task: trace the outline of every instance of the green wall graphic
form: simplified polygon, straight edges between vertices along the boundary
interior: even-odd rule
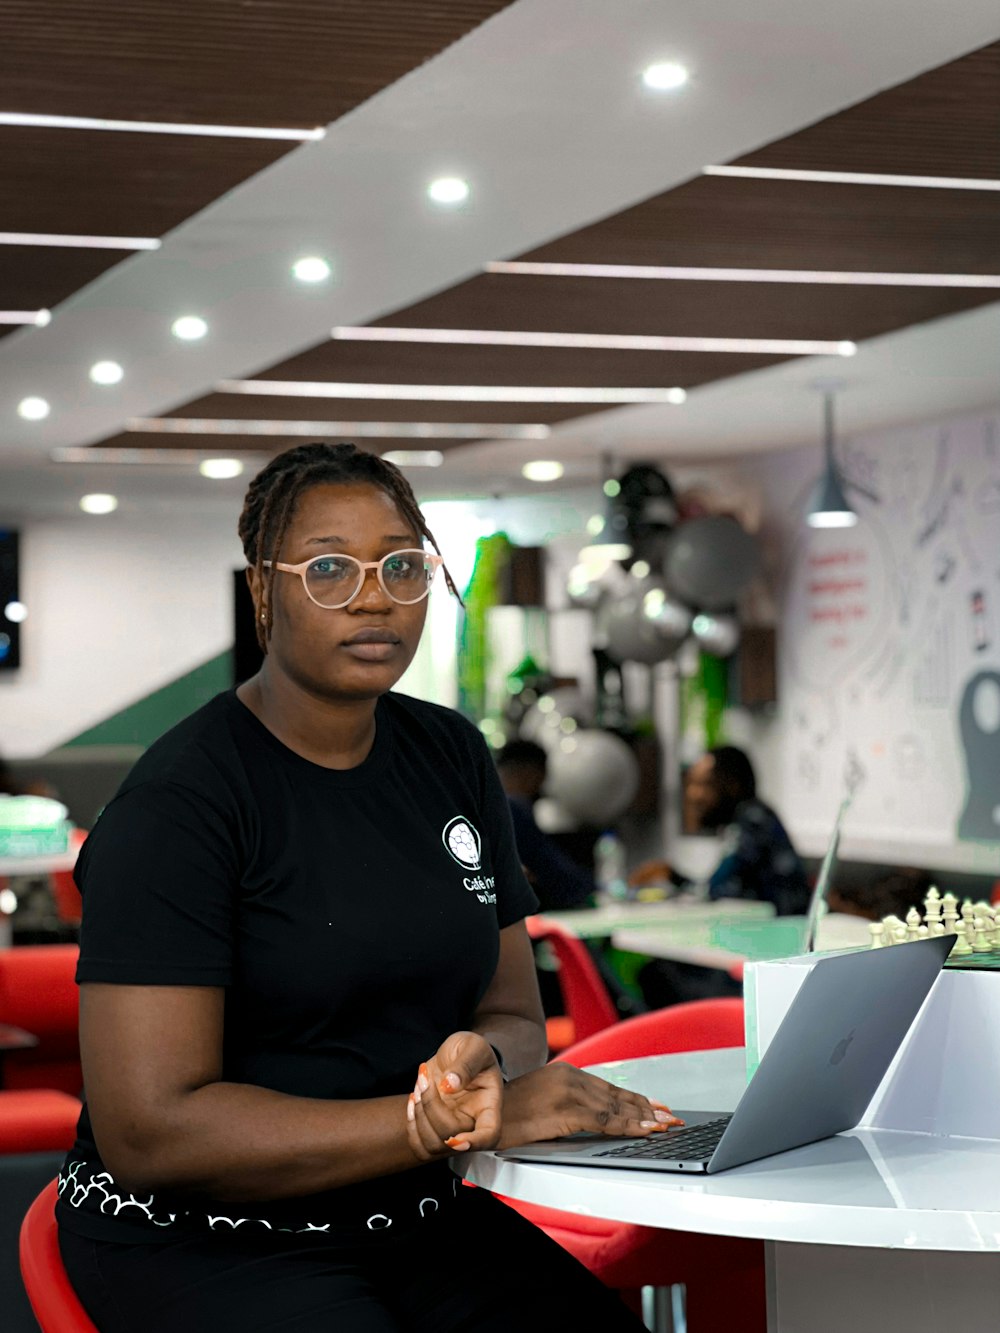
[[[222,691],[232,686],[232,652],[226,651],[109,717],[66,742],[67,747],[103,745],[136,745],[147,746],[177,723]]]

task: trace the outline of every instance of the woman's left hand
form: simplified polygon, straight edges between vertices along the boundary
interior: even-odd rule
[[[449,1036],[427,1062],[420,1066],[415,1087],[407,1105],[407,1133],[411,1148],[422,1162],[458,1152],[493,1148],[500,1141],[503,1082],[493,1049],[483,1037],[470,1031],[460,1031]]]

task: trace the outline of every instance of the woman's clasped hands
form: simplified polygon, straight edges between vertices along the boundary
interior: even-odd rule
[[[414,1090],[407,1101],[407,1133],[410,1146],[420,1162],[464,1151],[510,1147],[587,1131],[618,1137],[643,1137],[684,1123],[661,1104],[564,1063],[547,1064],[504,1084],[492,1046],[479,1034],[468,1031],[451,1034],[419,1070]]]

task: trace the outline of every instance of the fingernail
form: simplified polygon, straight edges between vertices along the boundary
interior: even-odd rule
[[[449,1072],[441,1080],[439,1084],[439,1090],[443,1093],[448,1093],[457,1090],[461,1085],[461,1080],[459,1075],[453,1072]]]
[[[420,1088],[419,1083],[414,1087],[414,1091],[411,1095],[412,1100],[415,1102],[420,1102],[421,1098],[421,1092]]]
[[[657,1109],[654,1112],[655,1120],[661,1123],[670,1122],[676,1119],[670,1111]]]
[[[421,1066],[421,1071],[418,1076],[416,1087],[420,1092],[427,1091],[430,1085],[429,1080],[424,1072],[425,1066]]]
[[[661,1128],[660,1124],[656,1121],[642,1120],[644,1121],[640,1121],[640,1127],[653,1130]]]
[[[406,1111],[407,1117],[408,1120],[413,1121],[415,1117],[415,1107],[413,1094],[412,1093],[408,1099]]]
[[[462,1151],[468,1149],[468,1142],[454,1136],[444,1140],[445,1144],[450,1147],[455,1151]]]

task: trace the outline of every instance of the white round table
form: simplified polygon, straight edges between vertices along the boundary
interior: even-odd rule
[[[580,1213],[672,1229],[759,1238],[767,1242],[768,1328],[774,1333],[935,1333],[948,1328],[984,1333],[1000,1324],[1000,1140],[955,1138],[862,1128],[829,1140],[712,1176],[703,1176],[515,1163],[484,1152],[456,1162],[456,1168],[477,1184],[512,1197]],[[731,1110],[746,1083],[743,1049],[658,1057],[596,1067],[601,1076],[668,1102],[674,1109]]]

